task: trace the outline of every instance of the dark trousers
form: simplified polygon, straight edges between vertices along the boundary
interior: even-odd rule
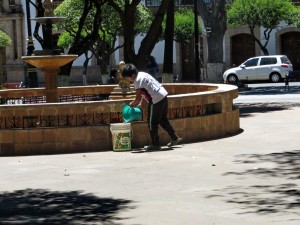
[[[155,146],[160,146],[159,140],[158,129],[158,125],[162,125],[160,126],[168,133],[172,140],[177,140],[177,136],[167,117],[168,111],[168,100],[166,96],[164,99],[163,99],[159,102],[155,104],[150,103],[148,107],[148,125],[150,132],[152,143]]]

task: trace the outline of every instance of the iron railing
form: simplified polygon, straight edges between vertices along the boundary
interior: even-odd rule
[[[96,126],[104,126],[113,123],[119,123],[123,122],[122,112],[84,112],[80,113],[68,113],[60,115],[56,115],[52,114],[42,116],[37,114],[26,115],[26,113],[23,115],[0,115],[0,130],[7,129],[23,129],[46,128],[69,127]],[[177,119],[206,116],[221,113],[220,107],[220,103],[212,103],[208,104],[182,107],[172,108],[169,109],[169,119]],[[143,115],[142,121],[145,120]],[[148,112],[145,112],[146,117]]]
[[[109,96],[109,94],[83,94],[81,95],[60,95],[58,99],[58,102],[76,102],[95,101],[108,100]],[[10,105],[27,104],[31,104],[46,103],[46,96],[29,96],[31,97],[13,98],[0,98],[0,105]]]

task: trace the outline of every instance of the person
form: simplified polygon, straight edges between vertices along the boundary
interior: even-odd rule
[[[118,83],[116,79],[117,74],[117,70],[116,69],[113,69],[112,71],[111,69],[110,76],[108,77],[107,84],[117,84]]]
[[[125,64],[125,62],[124,61],[120,61],[119,63],[118,78],[119,83],[119,87],[123,89],[123,91],[130,91],[130,83],[123,78],[122,74],[122,70]]]
[[[167,116],[168,112],[168,99],[167,97],[168,93],[164,87],[154,78],[149,74],[145,72],[138,72],[137,68],[132,64],[125,64],[123,68],[122,76],[129,82],[134,83],[134,87],[136,91],[136,97],[134,101],[130,102],[130,107],[135,107],[139,105],[143,99],[142,95],[146,95],[149,102],[148,109],[148,116],[147,120],[151,138],[152,142],[149,146],[144,147],[145,150],[160,150],[161,148],[159,140],[158,129],[158,124],[168,133],[171,138],[171,140],[168,144],[169,147],[179,144],[182,140],[182,138],[178,137],[169,121]]]
[[[147,65],[148,73],[154,77],[156,79],[157,79],[158,67],[158,65],[154,56],[149,56],[147,63]]]

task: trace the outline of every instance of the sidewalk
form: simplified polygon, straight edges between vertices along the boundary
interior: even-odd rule
[[[148,152],[135,150],[128,152],[106,152],[78,154],[19,157],[0,157],[0,224],[20,224],[33,225],[37,224],[66,225],[72,224],[139,225],[294,225],[300,224],[300,200],[299,196],[300,184],[300,104],[281,104],[267,104],[262,110],[261,105],[241,104],[241,133],[231,137],[203,142],[178,145],[171,150]]]

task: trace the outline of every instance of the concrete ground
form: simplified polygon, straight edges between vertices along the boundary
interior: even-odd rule
[[[196,143],[184,143],[171,149],[165,148],[161,151],[147,152],[136,150],[125,152],[104,152],[77,154],[16,157],[0,157],[0,224],[27,225],[47,224],[52,225],[60,224],[65,225],[93,224],[117,225],[275,225],[300,225],[300,104],[277,103],[254,103],[252,104],[241,104],[241,132],[237,135],[225,138]]]

